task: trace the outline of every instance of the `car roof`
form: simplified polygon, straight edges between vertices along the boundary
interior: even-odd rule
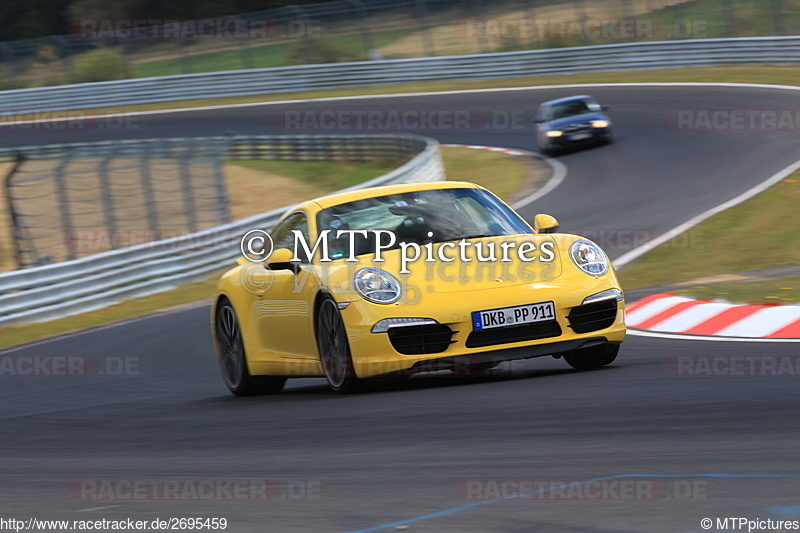
[[[370,198],[392,194],[398,194],[417,191],[459,188],[471,188],[482,189],[484,188],[474,183],[454,181],[437,181],[435,182],[421,182],[398,184],[375,187],[335,193],[321,197],[305,202],[300,205],[316,204],[319,209],[325,209],[329,207],[362,199]]]
[[[579,100],[584,100],[589,99],[594,100],[593,96],[585,95],[577,95],[575,96],[564,97],[547,101],[542,103],[541,106],[550,106],[567,102]]]

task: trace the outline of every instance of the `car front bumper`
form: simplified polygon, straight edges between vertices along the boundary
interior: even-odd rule
[[[625,338],[624,303],[611,300],[604,302],[601,310],[582,305],[585,298],[609,288],[608,284],[592,280],[584,287],[574,288],[556,285],[545,288],[538,286],[519,286],[502,290],[491,289],[443,295],[429,299],[424,306],[380,306],[366,302],[354,302],[341,312],[345,320],[356,375],[361,378],[391,373],[435,370],[481,364],[493,365],[504,361],[559,354],[603,344],[622,342]],[[473,328],[472,312],[548,301],[555,303],[555,320],[476,332]],[[372,333],[373,327],[379,320],[394,316],[435,320],[438,328],[417,326],[397,326],[388,332]]]

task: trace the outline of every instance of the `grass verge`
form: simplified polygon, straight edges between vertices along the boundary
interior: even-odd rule
[[[236,161],[234,166],[230,161],[226,173],[231,191],[232,211],[236,219],[279,207],[296,203],[314,196],[311,191],[322,194],[348,186],[355,177],[369,179],[385,172],[383,166],[357,165],[339,165],[332,163],[315,164],[278,161]],[[2,329],[0,349],[83,329],[131,319],[151,314],[157,311],[206,300],[212,297],[218,275],[207,280],[182,286],[167,292],[128,301],[94,312],[77,315],[43,323],[14,326]],[[512,195],[524,182],[530,170],[526,163],[501,153],[458,148],[442,147],[443,157],[450,179],[475,182]],[[313,177],[317,171],[326,173],[323,183]],[[275,196],[271,191],[280,188],[280,196]],[[269,207],[276,200],[283,203]]]
[[[196,283],[183,285],[173,290],[141,298],[129,300],[116,305],[93,312],[76,315],[47,322],[7,327],[1,330],[0,349],[88,328],[112,323],[148,315],[158,311],[194,302],[202,301],[210,298],[216,283],[216,278]]]
[[[680,295],[698,299],[711,300],[723,300],[737,304],[772,304],[795,305],[800,303],[800,276],[780,279],[733,283],[717,284],[709,286],[700,286],[672,291]]]
[[[714,275],[730,274],[787,265],[800,264],[800,249],[795,221],[797,217],[797,207],[800,203],[800,173],[795,173],[757,196],[739,205],[714,216],[661,246],[649,252],[622,270],[620,274],[623,285],[627,290],[701,278]],[[716,285],[708,290],[716,290],[721,287]],[[799,293],[795,287],[795,297]]]
[[[440,147],[442,157],[449,181],[467,181],[486,187],[505,200],[510,201],[534,173],[534,179],[538,179],[544,174],[549,174],[549,166],[542,162],[535,161],[531,163],[496,152],[452,147]]]
[[[347,187],[359,184],[384,174],[399,166],[398,162],[392,162],[379,160],[366,164],[343,163],[322,161],[299,161],[261,160],[239,160],[237,161],[229,161],[227,164],[254,170],[288,177],[326,192],[332,192]]]

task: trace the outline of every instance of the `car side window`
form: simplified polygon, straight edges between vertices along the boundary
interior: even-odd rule
[[[300,230],[306,241],[311,245],[309,241],[308,222],[305,212],[295,212],[274,228],[271,234],[275,249],[283,248],[287,248],[294,251],[295,235],[293,230]],[[304,263],[310,262],[302,247],[297,250],[299,256]]]

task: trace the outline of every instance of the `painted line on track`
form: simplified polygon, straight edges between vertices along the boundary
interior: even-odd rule
[[[614,476],[601,477],[569,483],[563,486],[548,488],[514,495],[496,499],[476,502],[446,509],[436,512],[407,519],[356,530],[348,531],[344,533],[366,533],[404,526],[432,519],[451,515],[483,506],[501,502],[521,499],[558,490],[591,483],[623,479],[649,478],[660,479],[678,479],[682,478],[697,479],[800,479],[800,474],[741,474],[709,473],[707,474],[689,474],[685,475],[671,474],[626,474]]]
[[[800,339],[765,338],[753,337],[728,337],[671,333],[667,333],[636,329],[628,327],[627,335],[634,336],[656,338],[670,340],[716,342],[736,342],[759,343],[800,343]]]
[[[547,157],[537,152],[517,149],[478,145],[442,144],[439,146],[462,148],[485,150],[496,152],[501,152],[513,156],[522,156],[538,158],[548,164],[552,170],[552,175],[546,184],[528,196],[521,199],[513,204],[513,208],[518,210],[524,207],[538,199],[548,194],[562,183],[566,177],[568,172],[566,165],[555,159]]]
[[[614,262],[614,267],[619,268],[627,264],[656,247],[685,232],[709,218],[715,215],[740,204],[758,195],[800,169],[800,160],[798,160],[768,178],[764,181],[749,189],[736,197],[705,211],[659,236],[617,258]]]
[[[444,96],[458,94],[529,91],[565,88],[622,87],[709,87],[754,88],[764,89],[800,91],[800,86],[793,86],[774,84],[758,84],[727,82],[624,82],[620,83],[596,83],[551,85],[450,90],[446,91],[434,91],[403,93],[395,93],[376,95],[358,95],[282,100],[266,102],[255,102],[232,104],[225,104],[156,110],[121,112],[102,114],[103,117],[143,116],[164,114],[246,108],[252,107],[307,103],[332,102],[354,100],[400,98],[424,96]],[[81,120],[88,118],[97,118],[93,114],[88,117],[61,117],[54,119],[37,119],[5,122],[0,123],[0,127],[27,124]],[[87,108],[80,111],[89,111],[93,108]],[[69,109],[56,112],[69,112]]]

